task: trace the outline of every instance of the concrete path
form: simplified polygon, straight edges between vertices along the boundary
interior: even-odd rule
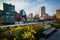
[[[59,29],[49,37],[48,38],[47,40],[60,40],[60,29]],[[43,38],[39,39],[42,40],[46,40]]]

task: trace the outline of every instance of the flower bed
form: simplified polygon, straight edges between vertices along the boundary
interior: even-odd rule
[[[22,26],[12,27],[8,27],[0,28],[0,40],[36,40],[40,38],[41,36],[41,34],[44,29],[42,25],[38,24],[33,24],[35,25],[28,25]]]

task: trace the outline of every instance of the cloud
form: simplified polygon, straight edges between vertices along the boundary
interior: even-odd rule
[[[18,13],[21,9],[24,9],[26,12],[28,14],[32,12],[33,14],[35,12],[35,8],[36,8],[42,4],[43,3],[47,1],[48,0],[0,0],[0,9],[4,8],[3,7],[3,4],[1,3],[6,3],[10,4],[15,5],[15,9]]]
[[[26,0],[27,1],[21,0],[1,0],[0,2],[1,4],[0,8],[3,9],[1,7],[4,7],[2,6],[3,4],[1,3],[6,3],[10,4],[15,5],[15,9],[18,11],[25,8],[29,5],[31,4]]]

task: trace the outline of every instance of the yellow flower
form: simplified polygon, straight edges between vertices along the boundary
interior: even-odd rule
[[[25,32],[23,35],[22,33],[23,38],[28,38],[32,35],[31,32],[27,32],[29,33]]]
[[[22,27],[19,27],[15,28],[15,30],[22,30],[24,28]]]
[[[32,33],[36,33],[36,31],[32,29],[31,30]]]
[[[33,34],[32,37],[33,38],[34,38]]]
[[[25,33],[24,36],[24,38],[28,38],[29,37],[27,33]]]
[[[18,40],[15,38],[14,36],[14,40]]]

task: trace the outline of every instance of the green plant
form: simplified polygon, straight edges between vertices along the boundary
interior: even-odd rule
[[[36,32],[33,28],[28,26],[22,27],[18,26],[20,27],[17,27],[11,30],[12,35],[14,33],[17,39],[20,40],[35,40],[33,33],[34,35]]]

